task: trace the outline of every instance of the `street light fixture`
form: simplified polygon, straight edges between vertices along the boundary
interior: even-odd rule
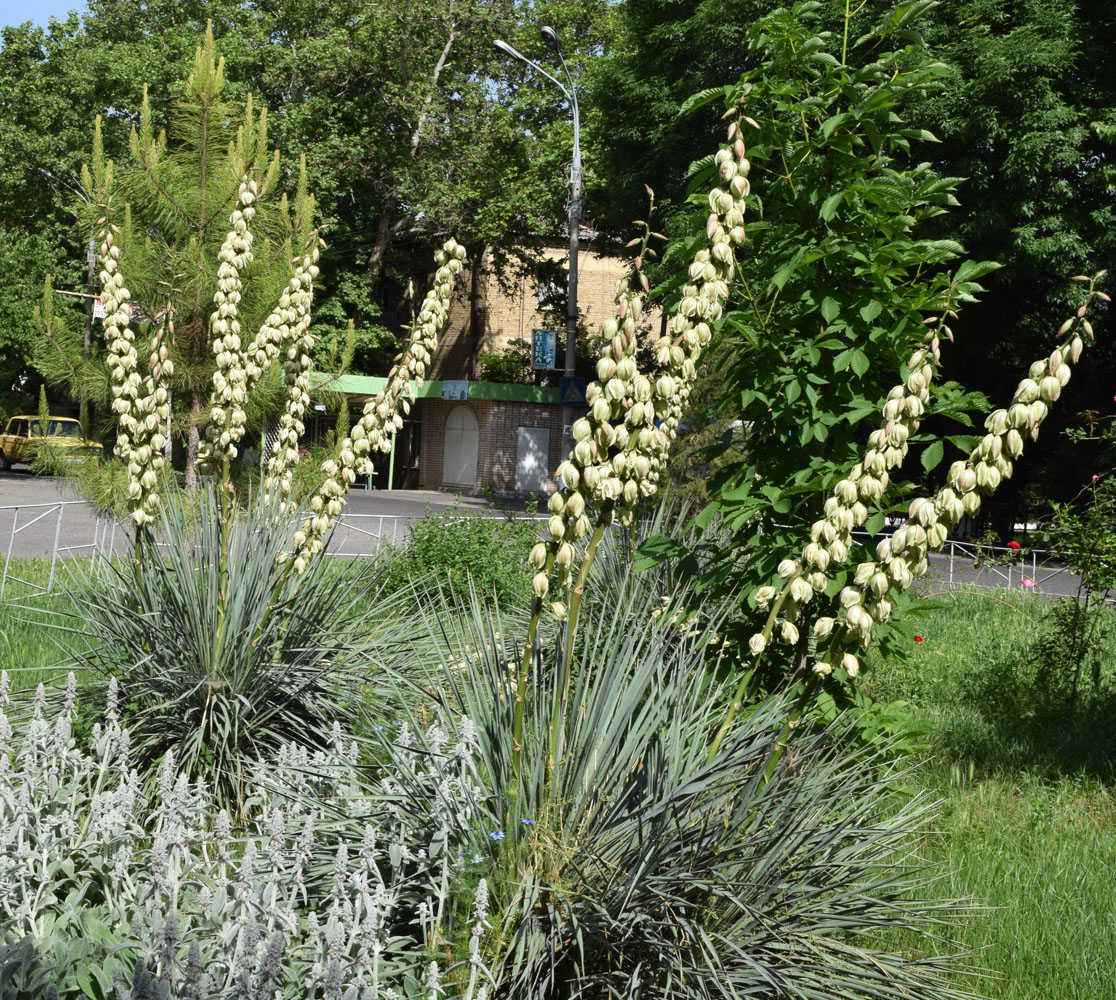
[[[565,357],[565,376],[572,377],[575,371],[577,323],[578,319],[577,298],[578,260],[582,189],[579,110],[574,82],[563,58],[556,30],[549,26],[541,26],[539,32],[546,45],[557,57],[568,86],[530,59],[502,40],[494,40],[493,45],[498,52],[518,60],[548,79],[561,90],[572,110],[574,134],[570,182],[570,204],[568,221],[570,240],[570,257],[568,281]]]

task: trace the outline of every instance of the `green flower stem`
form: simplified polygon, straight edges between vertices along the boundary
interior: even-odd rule
[[[517,775],[521,767],[526,692],[533,657],[535,640],[545,603],[545,597],[535,596],[532,602],[532,612],[516,684],[516,692],[513,722],[513,749]],[[554,541],[549,545],[546,562],[542,572],[549,576],[553,568],[556,551],[560,542]]]
[[[222,458],[222,483],[217,492],[221,530],[221,538],[219,564],[217,622],[215,634],[215,649],[220,650],[223,638],[228,599],[229,563],[229,545],[235,510],[235,493],[230,480],[230,462],[225,454]]]
[[[731,703],[710,747],[708,759],[712,760],[716,755],[725,735],[735,719],[742,705],[747,689],[762,660],[764,649],[754,656],[752,666],[743,676],[737,686]],[[792,581],[800,575],[797,571],[786,581],[782,590],[773,601],[764,628],[761,633],[765,641],[765,647],[770,642],[775,624],[784,603],[789,595]]]
[[[598,548],[611,521],[615,503],[610,500],[603,504],[595,527],[582,559],[578,575],[571,593],[566,626],[565,647],[562,658],[562,694],[560,700],[555,701],[551,723],[549,760],[552,768],[556,766],[560,748],[560,727],[567,703],[572,676],[572,659],[579,615],[583,601],[585,585]]]

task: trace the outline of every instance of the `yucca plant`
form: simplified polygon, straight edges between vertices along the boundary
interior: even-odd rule
[[[716,683],[718,611],[707,608],[707,627],[695,630],[680,612],[688,595],[675,591],[664,608],[658,588],[630,577],[609,611],[599,607],[581,621],[571,682],[564,684],[557,624],[543,624],[532,665],[521,748],[512,741],[518,621],[508,621],[490,606],[454,607],[438,597],[427,605],[429,640],[411,645],[420,661],[397,691],[399,706],[448,726],[462,712],[475,728],[487,785],[506,792],[489,799],[479,834],[489,845],[490,929],[482,943],[494,995],[537,998],[612,997],[951,998],[970,996],[949,977],[954,961],[875,949],[871,939],[884,929],[901,929],[919,940],[965,908],[921,898],[926,872],[913,852],[914,836],[930,819],[930,803],[894,794],[904,778],[868,749],[850,750],[845,732],[807,724],[783,739],[789,699],[777,695],[744,713],[711,761],[707,750],[724,695]],[[442,649],[441,670],[421,671],[435,645]],[[602,552],[620,540],[605,536]]]
[[[212,785],[222,805],[239,812],[248,793],[245,776],[257,761],[271,759],[285,742],[324,747],[333,724],[350,718],[364,678],[374,669],[379,650],[391,645],[392,625],[399,615],[381,586],[385,576],[378,561],[316,560],[301,577],[286,571],[276,557],[290,546],[296,522],[276,518],[262,500],[247,508],[230,527],[223,524],[211,491],[202,490],[195,504],[167,503],[160,507],[157,546],[150,546],[143,562],[95,560],[74,577],[72,622],[59,622],[77,663],[93,669],[99,677],[118,676],[127,701],[124,706],[137,763],[147,767],[171,753],[187,773]]]

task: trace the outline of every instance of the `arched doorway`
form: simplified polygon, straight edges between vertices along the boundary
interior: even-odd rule
[[[468,405],[458,405],[451,410],[446,419],[443,449],[443,482],[448,485],[476,487],[478,447],[478,424],[474,413]]]

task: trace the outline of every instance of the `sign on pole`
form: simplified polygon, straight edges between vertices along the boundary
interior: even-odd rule
[[[534,329],[532,337],[532,368],[552,370],[556,368],[557,344],[557,334],[553,331]]]
[[[574,376],[572,377],[562,377],[560,381],[560,401],[562,406],[587,406],[586,391],[586,383],[584,378]]]

